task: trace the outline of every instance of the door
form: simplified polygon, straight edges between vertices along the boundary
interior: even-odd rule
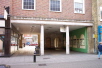
[[[46,44],[45,48],[51,48],[51,39],[52,38],[48,37],[46,39]]]

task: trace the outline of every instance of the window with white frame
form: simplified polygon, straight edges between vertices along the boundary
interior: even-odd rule
[[[84,8],[85,8],[84,4],[84,0],[74,0],[74,13],[85,13]]]
[[[55,11],[60,12],[61,10],[61,0],[50,0],[50,11]]]
[[[33,10],[35,9],[35,0],[22,0],[22,9]]]
[[[100,7],[100,21],[102,21],[102,7]]]

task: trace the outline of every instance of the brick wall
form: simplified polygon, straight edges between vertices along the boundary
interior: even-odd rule
[[[3,15],[4,9],[4,3],[5,5],[4,0],[0,0],[0,15]]]
[[[12,0],[0,0],[0,15],[4,15],[4,5],[6,7],[10,6],[11,8],[11,4],[10,4]]]
[[[92,4],[91,0],[85,0],[85,14],[75,14],[74,11],[74,0],[62,0],[62,12],[55,12],[49,11],[49,0],[36,0],[36,10],[22,10],[22,0],[0,0],[0,3],[3,1],[2,5],[4,2],[5,1],[11,1],[9,2],[11,7],[10,8],[10,12],[12,16],[28,17],[35,17],[50,18],[59,18],[63,19],[78,20],[92,20],[92,6],[91,2]],[[0,8],[2,10],[1,10],[0,11],[0,14],[3,14],[3,11],[2,11],[4,9],[1,6]]]

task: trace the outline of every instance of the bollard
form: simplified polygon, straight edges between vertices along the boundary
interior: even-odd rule
[[[34,53],[34,62],[36,62],[36,55]]]
[[[36,53],[34,53],[34,62],[36,62]]]

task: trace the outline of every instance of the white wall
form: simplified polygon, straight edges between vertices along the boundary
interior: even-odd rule
[[[3,43],[0,39],[0,50],[2,50],[3,44]]]

